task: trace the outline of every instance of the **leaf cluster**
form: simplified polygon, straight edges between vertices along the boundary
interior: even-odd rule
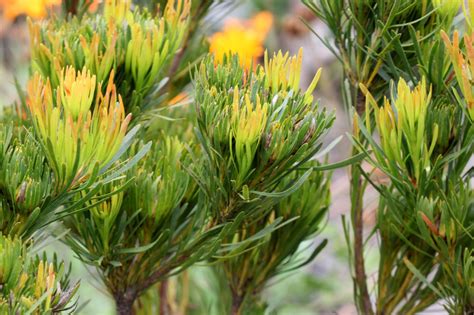
[[[3,314],[58,314],[62,312],[73,312],[77,303],[73,302],[73,297],[79,287],[78,283],[71,286],[68,279],[69,273],[66,271],[63,262],[59,263],[55,257],[52,263],[47,263],[45,255],[41,260],[40,257],[32,258],[28,257],[27,250],[27,245],[17,238],[10,238],[0,234],[0,312]]]
[[[115,73],[114,83],[123,99],[127,113],[132,113],[136,116],[143,111],[154,108],[160,101],[160,91],[168,80],[168,75],[175,56],[181,48],[188,32],[190,0],[169,1],[159,16],[153,17],[147,10],[131,9],[128,1],[104,6],[103,14],[75,16],[65,20],[59,17],[49,19],[46,23],[30,22],[32,70],[49,79],[53,88],[58,87],[62,69],[71,66],[75,69],[85,68],[97,77],[97,83],[103,83],[104,89],[111,73]]]
[[[200,66],[195,77],[196,91],[195,97],[197,118],[196,134],[204,155],[202,166],[196,172],[196,177],[208,204],[214,213],[216,219],[221,221],[234,216],[243,211],[256,219],[278,200],[291,194],[304,182],[309,175],[310,171],[283,188],[278,186],[282,179],[313,157],[322,148],[322,137],[333,123],[334,116],[318,109],[318,102],[313,102],[311,93],[315,86],[319,75],[315,79],[308,91],[304,92],[294,89],[299,83],[301,55],[293,57],[278,55],[271,60],[281,60],[276,68],[258,66],[255,72],[247,72],[239,66],[237,57],[229,57],[221,64],[214,65],[213,58],[207,58]]]
[[[223,261],[220,267],[228,284],[234,303],[240,303],[238,310],[244,314],[248,313],[256,314],[265,311],[265,305],[262,301],[261,294],[274,278],[302,267],[311,262],[323,249],[328,242],[324,239],[319,245],[315,247],[308,257],[302,258],[298,250],[304,241],[314,237],[322,228],[328,212],[330,200],[329,185],[329,177],[318,171],[313,171],[306,181],[292,194],[274,205],[270,212],[254,222],[243,225],[229,241],[235,243],[242,240],[252,240],[251,246],[242,253]],[[280,184],[281,189],[285,187],[304,173],[304,170],[299,170],[284,178]],[[262,227],[273,226],[276,222],[280,223],[272,233],[262,236]],[[305,165],[307,168],[317,164],[312,162]]]

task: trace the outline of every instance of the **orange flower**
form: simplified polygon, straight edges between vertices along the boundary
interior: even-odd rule
[[[264,41],[270,31],[272,26],[273,26],[273,14],[267,11],[262,11],[253,17],[249,22],[250,27],[253,29],[261,36],[261,40]]]
[[[5,19],[9,20],[13,20],[18,16],[22,15],[26,15],[35,18],[42,18],[46,16],[49,9],[54,6],[61,4],[61,0],[32,0],[28,1],[24,0],[0,0],[0,8],[2,8]]]
[[[249,20],[243,21],[232,19],[225,24],[223,30],[212,35],[210,39],[210,52],[215,54],[216,62],[221,62],[226,54],[230,53],[239,55],[241,65],[248,69],[253,65],[256,65],[258,58],[262,56],[264,51],[263,44],[273,24],[273,17],[271,13],[267,12],[261,12]]]
[[[90,2],[89,9],[88,7],[89,12],[96,12],[100,3],[102,3],[102,0],[90,0],[91,4]]]

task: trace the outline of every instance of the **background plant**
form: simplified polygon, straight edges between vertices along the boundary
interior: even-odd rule
[[[445,133],[439,134],[437,121],[432,119],[427,111],[432,105],[424,80],[412,92],[404,81],[400,79],[397,91],[397,98],[392,99],[392,104],[386,103],[383,108],[375,107],[376,127],[381,139],[380,147],[370,138],[370,144],[374,152],[374,164],[390,177],[390,185],[376,185],[381,193],[378,219],[382,250],[387,251],[381,258],[392,262],[399,260],[396,270],[401,274],[399,287],[404,288],[417,284],[418,288],[413,295],[409,296],[410,289],[403,294],[395,294],[391,282],[383,278],[392,278],[390,263],[381,261],[379,273],[379,296],[386,296],[378,302],[377,309],[393,312],[397,305],[403,305],[398,311],[407,312],[418,312],[441,298],[447,298],[448,295],[441,296],[431,289],[434,287],[447,288],[453,279],[445,268],[451,269],[454,263],[453,253],[462,259],[465,250],[469,250],[472,238],[469,231],[473,227],[468,215],[471,201],[469,184],[463,174],[465,166],[463,152],[472,150],[469,139],[460,153],[459,146],[444,147],[445,139],[438,141],[438,137],[450,135]],[[434,241],[432,233],[442,235],[450,241]],[[470,134],[461,132],[457,138],[463,143]],[[394,116],[392,110],[398,113],[396,121],[389,118]],[[451,176],[444,175],[447,170],[451,170]],[[457,205],[454,211],[448,204]],[[453,156],[462,156],[459,160]],[[456,295],[461,292],[450,293]],[[439,222],[437,228],[435,222]],[[402,303],[403,298],[407,299]]]
[[[390,4],[374,1],[370,4],[357,1],[313,2],[305,3],[328,24],[335,36],[336,54],[343,65],[345,81],[344,101],[349,109],[353,108],[363,119],[354,121],[354,133],[358,148],[367,152],[375,168],[368,173],[359,166],[353,167],[351,172],[352,202],[351,216],[354,235],[352,246],[356,300],[360,312],[369,314],[373,312],[366,281],[363,250],[364,246],[362,218],[362,196],[368,180],[381,193],[376,230],[381,238],[379,273],[377,283],[376,313],[385,312],[414,312],[422,310],[439,299],[440,295],[433,294],[432,287],[448,287],[451,279],[442,279],[444,265],[439,259],[439,247],[427,251],[427,245],[432,243],[430,235],[420,231],[424,215],[411,209],[419,209],[419,200],[429,195],[440,208],[447,196],[455,195],[456,187],[465,187],[464,167],[472,152],[463,154],[471,150],[469,133],[465,117],[451,93],[452,82],[449,67],[450,62],[439,36],[440,28],[450,32],[452,20],[462,4],[454,1],[413,2],[395,1]],[[382,170],[388,177],[387,184],[374,182],[371,178],[372,172]],[[457,221],[459,229],[468,231],[471,225],[470,221],[454,219],[457,215],[450,218]],[[382,143],[378,145],[372,134],[374,122]],[[463,246],[455,242],[450,245],[451,251],[463,252]],[[421,84],[415,91],[408,93],[409,88],[403,79],[408,80],[410,85]],[[389,87],[390,80],[399,81],[397,92]],[[392,105],[382,99],[392,90]],[[453,170],[448,179],[442,175],[448,170]],[[468,206],[458,214],[462,218]],[[368,145],[373,152],[364,150]],[[378,104],[368,108],[365,104]],[[425,96],[431,94],[431,100]]]

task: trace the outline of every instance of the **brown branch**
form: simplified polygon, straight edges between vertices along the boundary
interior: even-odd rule
[[[168,298],[168,282],[167,280],[163,280],[160,284],[159,287],[159,291],[160,299],[159,303],[160,311],[159,315],[168,315],[169,313],[167,300]]]
[[[115,301],[117,313],[120,315],[134,315],[133,305],[135,301],[142,293],[148,289],[153,285],[161,281],[165,275],[182,264],[185,260],[189,258],[189,254],[184,254],[177,258],[171,263],[165,267],[158,270],[153,273],[144,281],[135,285],[129,287],[123,290],[118,290],[112,293]],[[166,296],[166,292],[163,292],[161,285],[160,288],[160,298],[164,293]],[[163,299],[161,299],[160,304],[160,310],[162,310],[162,305]],[[161,315],[165,315],[169,312],[164,312],[166,313],[161,313]],[[166,284],[166,281],[162,282]]]
[[[355,283],[357,288],[358,294],[356,295],[358,299],[357,303],[362,314],[371,315],[373,314],[373,310],[367,285],[367,278],[365,269],[364,254],[364,236],[363,207],[363,196],[364,192],[362,180],[360,172],[360,165],[357,164],[352,166],[351,171],[351,213],[353,222],[354,236],[354,242],[353,246],[354,254]]]
[[[174,262],[170,263],[169,265],[158,270],[153,273],[144,281],[138,284],[137,283],[136,290],[138,296],[150,287],[158,282],[168,273],[174,269],[180,266],[185,260],[189,258],[189,254],[182,254],[180,257],[176,258]]]
[[[138,295],[137,295],[136,291],[131,288],[128,289],[124,291],[126,292],[117,292],[113,294],[114,299],[115,299],[117,314],[122,315],[134,315],[135,313],[133,309],[133,305]]]
[[[68,9],[68,13],[73,14],[71,15],[76,15],[77,13],[77,9],[79,2],[79,0],[72,0],[71,3],[70,7],[66,8]]]
[[[232,292],[232,300],[231,315],[241,315],[241,309],[243,301],[243,298],[239,294]]]

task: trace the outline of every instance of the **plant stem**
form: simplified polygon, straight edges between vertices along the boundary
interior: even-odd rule
[[[351,204],[351,214],[354,237],[353,249],[354,255],[354,262],[355,282],[356,292],[355,296],[357,300],[358,311],[365,315],[370,315],[374,314],[367,286],[367,278],[365,270],[364,253],[364,236],[363,207],[363,199],[365,188],[361,171],[361,164],[358,163],[351,166],[350,190]],[[352,102],[351,104],[361,118],[365,112],[365,96],[359,90],[358,84],[353,84],[353,88],[351,95]],[[358,153],[356,148],[353,148],[352,153],[353,156]]]
[[[361,313],[369,315],[373,314],[373,312],[367,285],[364,258],[363,222],[363,196],[364,190],[362,187],[362,181],[358,164],[351,167],[351,212],[353,220],[354,238],[354,246],[355,280],[358,291],[358,302]]]
[[[167,295],[168,297],[168,284],[167,280],[163,280],[160,284],[159,286],[160,302],[159,300],[160,313],[158,314],[162,315],[166,315],[169,313],[168,310]]]
[[[186,314],[187,308],[188,308],[189,298],[189,276],[188,271],[184,271],[183,273],[182,288],[182,295],[181,302],[179,307],[180,313],[178,314]]]
[[[241,315],[241,308],[243,304],[243,297],[236,293],[233,293],[232,296],[232,305],[231,314],[234,315]]]
[[[68,8],[69,10],[68,14],[69,13],[73,14],[71,15],[76,15],[77,13],[78,0],[72,0],[71,2],[71,6]]]
[[[176,258],[173,262],[166,266],[158,270],[157,270],[153,273],[144,281],[138,284],[137,283],[136,289],[137,295],[139,295],[150,287],[158,282],[168,273],[172,270],[176,268],[181,264],[188,259],[190,255],[187,253],[183,253],[182,255]]]
[[[399,304],[405,297],[408,291],[413,275],[412,273],[405,273],[403,282],[398,290],[398,293],[393,297],[391,299],[386,305],[384,311],[388,313],[388,314],[392,313]]]
[[[122,315],[134,315],[135,313],[133,309],[133,305],[135,300],[137,296],[134,292],[135,291],[129,289],[124,292],[118,292],[114,294],[114,297],[116,305],[117,314]]]

